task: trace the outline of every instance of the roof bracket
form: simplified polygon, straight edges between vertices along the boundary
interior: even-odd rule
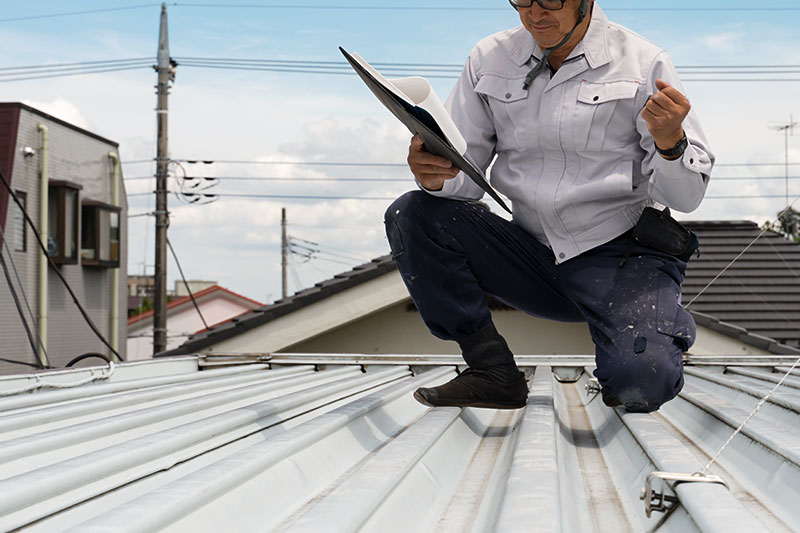
[[[722,485],[729,488],[726,482],[718,476],[698,473],[688,474],[654,471],[649,474],[646,480],[645,486],[642,490],[640,498],[645,502],[645,510],[648,519],[653,511],[666,512],[679,502],[678,498],[672,495],[665,494],[665,486],[669,481],[673,481],[672,488],[681,483],[713,483]],[[653,487],[653,480],[659,480],[659,486],[657,491]]]
[[[584,388],[587,395],[589,399],[586,405],[590,404],[597,396],[601,393],[602,389],[597,378],[590,378],[586,384]]]

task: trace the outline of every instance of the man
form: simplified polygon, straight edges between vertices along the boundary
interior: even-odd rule
[[[467,143],[466,157],[484,172],[492,161],[491,184],[513,202],[513,222],[506,221],[474,203],[484,192],[445,159],[426,152],[419,138],[412,139],[407,162],[422,190],[405,194],[388,208],[385,219],[391,250],[407,287],[428,328],[437,337],[458,342],[468,369],[444,386],[417,389],[415,397],[424,404],[518,409],[526,404],[528,388],[507,344],[495,328],[486,302],[485,293],[539,318],[587,323],[596,348],[596,371],[605,404],[648,413],[677,395],[683,384],[681,353],[693,344],[696,331],[693,319],[680,305],[680,286],[691,249],[671,250],[671,246],[645,245],[637,237],[644,208],[660,204],[686,213],[695,209],[704,196],[714,159],[667,53],[631,31],[609,21],[594,0],[510,0],[523,25],[485,38],[474,48],[446,105]],[[667,228],[644,227],[660,241]]]

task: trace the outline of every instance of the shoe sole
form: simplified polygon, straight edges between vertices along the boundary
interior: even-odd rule
[[[477,408],[500,409],[519,409],[527,406],[527,400],[523,403],[505,404],[501,403],[479,402],[470,402],[452,403],[434,404],[430,402],[417,390],[413,394],[416,401],[429,407],[470,407]]]

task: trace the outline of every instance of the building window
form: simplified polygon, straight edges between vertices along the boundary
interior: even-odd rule
[[[81,263],[85,266],[96,266],[108,268],[119,268],[120,254],[120,207],[115,206],[91,200],[83,200],[81,208]]]
[[[50,181],[49,188],[48,237],[48,253],[56,264],[77,264],[78,239],[78,197],[79,191],[82,187],[80,185],[64,181]]]
[[[20,252],[26,252],[27,234],[27,229],[23,213],[23,209],[27,210],[27,197],[26,192],[16,191],[16,195],[22,207],[22,208],[14,202],[13,229],[13,236],[14,250]]]

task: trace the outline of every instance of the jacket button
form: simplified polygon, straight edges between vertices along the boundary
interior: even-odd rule
[[[593,101],[598,101],[599,99],[599,95],[598,97],[597,95],[593,97]]]
[[[694,164],[694,159],[692,158],[690,158],[690,164]]]
[[[505,96],[506,99],[510,99],[512,96],[512,94],[510,93],[506,93]]]

